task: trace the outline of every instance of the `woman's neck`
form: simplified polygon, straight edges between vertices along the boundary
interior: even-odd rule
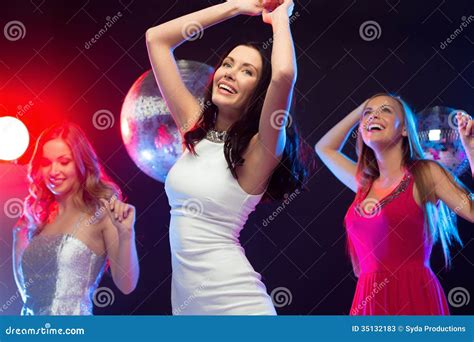
[[[214,127],[215,130],[220,131],[226,131],[234,124],[237,119],[238,115],[238,113],[224,110],[219,110]]]
[[[401,148],[399,145],[384,149],[375,153],[379,171],[379,176],[378,181],[382,184],[390,184],[399,179],[405,172],[403,162],[403,156]]]
[[[67,194],[63,196],[58,196],[56,197],[56,201],[58,205],[58,216],[62,216],[68,213],[75,211],[81,211],[82,209],[77,200],[79,196],[79,195],[76,191],[75,193]]]

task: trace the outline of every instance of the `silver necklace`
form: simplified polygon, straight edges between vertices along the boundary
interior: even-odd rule
[[[225,142],[227,135],[227,131],[217,131],[213,129],[209,129],[206,135],[206,139],[210,140],[210,141],[218,143],[222,143]]]

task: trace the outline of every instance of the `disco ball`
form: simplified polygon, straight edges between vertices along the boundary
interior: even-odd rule
[[[459,176],[467,170],[469,165],[466,154],[462,145],[457,128],[456,113],[463,110],[440,106],[436,106],[423,110],[417,114],[417,119],[418,133],[423,150],[425,154],[425,158],[437,161],[444,165],[450,171]]]
[[[121,113],[121,128],[122,138],[128,153],[138,167],[149,176],[163,183],[170,169],[182,153],[183,149],[182,140],[180,134],[156,83],[153,73],[150,69],[136,80],[126,95]],[[202,108],[207,84],[214,71],[211,66],[198,62],[186,60],[178,60],[177,65],[183,80],[188,89],[199,101]],[[179,98],[179,94],[174,95]]]

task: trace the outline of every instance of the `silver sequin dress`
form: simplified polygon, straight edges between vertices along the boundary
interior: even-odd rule
[[[24,252],[21,260],[19,273],[21,276],[26,299],[22,309],[21,315],[92,315],[92,299],[106,267],[106,256],[96,254],[80,240],[74,236],[78,225],[77,223],[71,234],[58,234],[52,235],[40,234],[32,238]]]

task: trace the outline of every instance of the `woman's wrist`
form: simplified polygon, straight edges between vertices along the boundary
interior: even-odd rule
[[[130,231],[122,232],[119,233],[119,240],[121,243],[126,242],[134,241],[135,239],[135,232],[133,228]]]
[[[290,22],[290,18],[289,17],[286,13],[282,12],[280,14],[273,17],[272,18],[272,26],[274,31],[283,27],[285,28],[289,26]]]
[[[227,7],[227,10],[231,17],[232,16],[236,16],[242,14],[242,11],[236,0],[229,0],[224,3],[220,4]]]

